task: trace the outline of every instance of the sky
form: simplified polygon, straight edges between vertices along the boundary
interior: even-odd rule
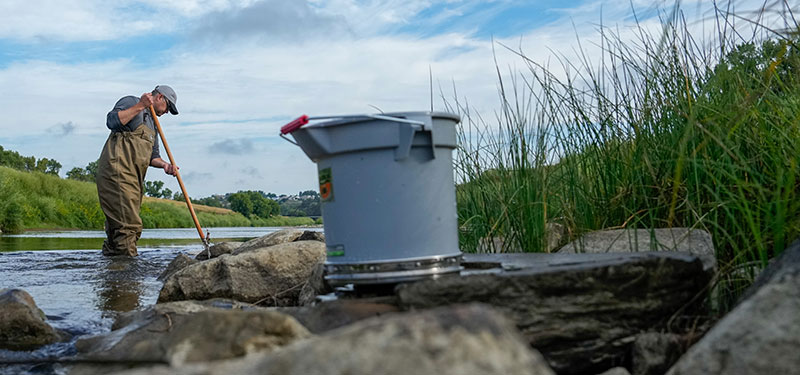
[[[467,100],[475,111],[489,115],[499,107],[496,62],[505,72],[525,67],[523,60],[502,45],[522,49],[530,59],[544,64],[557,55],[568,56],[585,47],[591,56],[601,23],[632,37],[635,22],[659,28],[659,11],[673,2],[573,0],[188,0],[3,0],[0,4],[0,86],[4,90],[0,104],[0,145],[23,155],[55,159],[62,163],[61,176],[74,167],[83,167],[97,159],[109,132],[104,123],[106,115],[120,97],[150,92],[157,84],[168,84],[177,91],[179,116],[163,115],[159,120],[191,198],[247,190],[292,194],[318,187],[316,167],[299,148],[277,136],[282,125],[301,115],[318,116],[403,111],[425,111],[431,108],[430,76],[434,87],[433,109],[444,109],[441,95]],[[687,17],[700,20],[710,17],[709,1],[682,1]],[[180,190],[175,179],[151,167],[146,179],[163,181],[174,193]],[[757,8],[764,1],[740,1],[735,6]]]

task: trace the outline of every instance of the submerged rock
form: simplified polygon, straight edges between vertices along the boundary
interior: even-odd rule
[[[300,341],[270,354],[249,356],[242,359],[175,368],[165,366],[122,373],[126,375],[143,374],[267,374],[300,375],[326,374],[337,375],[406,375],[410,374],[473,375],[489,374],[550,375],[554,374],[539,354],[529,348],[512,323],[501,314],[486,305],[455,306],[406,314],[393,314],[365,320],[323,335]]]
[[[274,306],[293,306],[299,304],[299,298],[302,288],[308,281],[314,267],[324,261],[326,257],[325,244],[317,241],[300,241],[280,244],[264,248],[258,248],[242,253],[223,256],[188,266],[168,278],[160,291],[158,302],[189,300],[201,300],[215,298],[229,298],[244,302],[257,303]]]
[[[233,358],[256,352],[266,352],[310,336],[309,332],[291,316],[232,301],[216,300],[207,302],[183,301],[156,305],[142,311],[122,315],[109,333],[79,340],[76,344],[77,349],[84,354],[82,358],[105,362],[109,365],[142,362],[159,362],[173,365]],[[98,366],[84,366],[73,373],[92,373]],[[108,370],[108,366],[99,366]]]
[[[222,242],[213,245],[209,247],[208,251],[204,250],[197,254],[195,257],[196,260],[205,260],[215,258],[220,256],[224,254],[229,254],[242,245],[242,242]],[[210,251],[210,257],[208,256]]]
[[[698,258],[687,254],[666,252],[644,253],[584,254],[540,254],[465,255],[463,265],[489,265],[495,260],[501,268],[464,272],[462,276],[445,277],[398,286],[397,293],[402,307],[420,309],[459,303],[480,302],[489,304],[508,314],[512,318],[532,347],[540,351],[558,374],[579,374],[602,371],[616,364],[623,363],[637,334],[658,327],[698,296],[702,296],[711,276]]]
[[[20,289],[1,289],[0,294],[0,349],[17,350],[31,350],[66,339],[67,335],[51,327],[45,320],[45,315],[37,306],[30,294]]]
[[[800,239],[791,245],[764,270],[749,291],[745,294],[746,298],[723,318],[669,370],[668,375],[677,375],[700,374],[704,375],[787,374],[800,374],[800,298]]]

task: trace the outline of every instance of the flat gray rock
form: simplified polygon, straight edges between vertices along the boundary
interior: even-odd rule
[[[698,258],[689,254],[668,252],[646,252],[640,253],[568,254],[491,254],[475,255],[465,254],[463,264],[467,269],[460,275],[400,285],[396,291],[402,307],[408,309],[422,309],[458,303],[480,302],[489,304],[508,314],[531,345],[542,353],[554,370],[560,374],[576,374],[602,371],[626,358],[630,345],[639,333],[658,327],[698,296],[702,296],[712,275]]]
[[[658,228],[654,229],[628,229],[604,230],[587,233],[557,251],[561,253],[602,253],[625,252],[668,251],[690,253],[699,256],[706,267],[716,268],[716,260],[713,242],[710,234],[704,230],[685,228]]]

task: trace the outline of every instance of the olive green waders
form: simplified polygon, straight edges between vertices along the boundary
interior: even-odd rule
[[[125,255],[134,256],[138,255],[136,244],[142,233],[142,222],[139,214],[143,196],[145,175],[150,163],[155,136],[155,132],[143,124],[131,132],[112,132],[107,139],[98,162],[97,188],[100,204],[105,216],[105,230],[107,237],[103,244],[102,251],[104,255]]]

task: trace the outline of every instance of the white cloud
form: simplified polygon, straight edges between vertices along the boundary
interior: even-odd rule
[[[409,22],[432,2],[419,0],[356,1],[352,0],[311,1],[308,7],[287,6],[284,10],[301,9],[316,20],[344,19],[341,33],[328,32],[333,25],[323,25],[300,41],[274,33],[241,11],[254,10],[276,2],[235,1],[148,1],[143,5],[130,1],[111,3],[92,1],[43,3],[52,8],[72,8],[76,15],[64,15],[64,23],[18,1],[2,2],[0,12],[18,12],[31,26],[11,19],[11,25],[0,22],[0,38],[34,38],[38,36],[70,35],[74,40],[105,32],[113,39],[137,31],[119,29],[117,11],[130,8],[155,10],[154,23],[176,17],[173,27],[185,27],[214,14],[224,14],[214,30],[227,30],[228,37],[212,41],[192,39],[173,48],[146,66],[124,59],[89,63],[29,61],[13,63],[0,70],[0,86],[15,90],[1,101],[0,145],[25,154],[58,159],[64,165],[63,172],[74,166],[82,167],[97,158],[108,132],[104,124],[106,114],[120,96],[147,92],[157,84],[170,84],[178,93],[179,116],[164,115],[161,122],[192,197],[243,190],[260,190],[284,193],[316,188],[316,168],[297,147],[277,137],[281,124],[301,114],[316,115],[374,113],[373,105],[385,111],[427,110],[430,106],[429,69],[434,73],[435,109],[443,109],[437,87],[441,85],[449,97],[453,82],[462,98],[489,119],[497,106],[497,82],[491,42],[461,32],[423,38],[380,32]],[[541,62],[553,61],[553,49],[573,61],[577,33],[591,60],[598,57],[596,28],[600,21],[596,5],[573,9],[556,23],[533,30],[520,30],[520,35],[498,41],[515,48],[519,46],[531,60]],[[619,25],[624,37],[631,37],[629,3],[606,2],[603,6],[604,25]],[[527,69],[519,57],[497,45],[497,61],[503,72]],[[221,146],[245,148],[251,153],[211,154],[209,148],[222,142]],[[164,180],[172,191],[179,191],[176,181],[159,170],[151,169],[148,178]],[[454,8],[468,9],[472,2],[454,2]],[[650,20],[643,25],[659,31],[658,21]],[[244,35],[277,35],[278,41]],[[70,132],[56,126],[71,123]],[[73,35],[63,30],[75,26]],[[240,19],[253,24],[242,26]]]

